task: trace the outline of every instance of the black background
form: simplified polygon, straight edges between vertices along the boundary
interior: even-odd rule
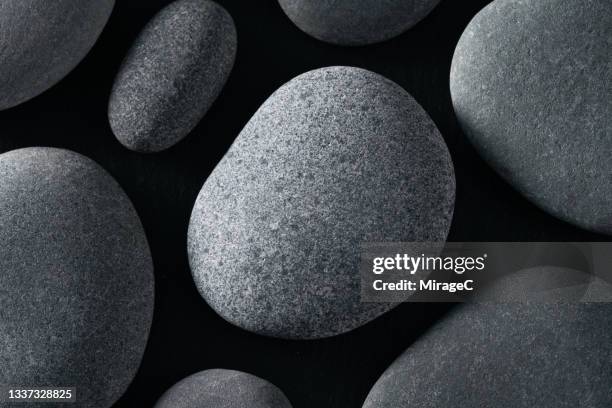
[[[282,389],[296,408],[326,407],[359,408],[382,371],[450,306],[441,304],[405,304],[357,331],[329,339],[313,341],[287,341],[261,337],[232,326],[215,314],[199,296],[189,272],[186,254],[186,233],[191,209],[203,182],[257,108],[281,85],[305,71],[331,65],[348,65],[366,68],[390,78],[408,90],[432,117],[446,139],[454,160],[458,185],[455,215],[449,241],[601,241],[609,238],[574,228],[540,211],[503,182],[477,155],[460,130],[453,113],[448,86],[449,71],[455,45],[468,22],[489,0],[445,0],[420,24],[396,39],[368,47],[347,48],[324,44],[300,32],[283,13],[276,0],[218,0],[234,17],[239,35],[237,63],[222,95],[192,134],[176,146],[160,154],[142,155],[125,150],[115,139],[107,122],[106,107],[114,76],[130,44],[144,25],[169,0],[119,0],[109,23],[94,49],[68,77],[39,97],[0,114],[0,152],[28,146],[54,146],[73,150],[95,159],[117,179],[132,200],[144,224],[154,257],[156,281],[156,310],[150,340],[137,378],[115,407],[148,407],[175,382],[193,373],[210,368],[238,369],[265,378]]]

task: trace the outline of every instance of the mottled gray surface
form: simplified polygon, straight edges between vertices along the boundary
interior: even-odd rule
[[[242,328],[265,335],[300,339],[325,337],[348,331],[364,324],[390,309],[392,305],[360,303],[359,251],[361,242],[408,241],[445,241],[449,229],[454,205],[455,184],[453,166],[446,146],[434,123],[416,101],[398,85],[377,74],[357,68],[331,67],[308,72],[294,79],[274,93],[255,114],[206,182],[197,199],[190,222],[188,248],[191,268],[200,293],[221,316]]]
[[[217,369],[212,369],[198,373],[184,379],[172,387],[159,399],[154,408],[291,408],[291,404],[283,393],[277,387],[262,379],[252,375],[236,371]]]
[[[111,14],[115,0],[1,0],[0,8],[0,111],[22,103],[42,93],[62,79],[85,57],[96,41]]]
[[[148,245],[141,223],[130,201],[115,180],[96,164],[83,156],[69,151],[49,148],[28,148],[0,154],[0,322],[0,385],[25,386],[75,386],[77,402],[65,405],[75,408],[108,408],[123,394],[138,369],[145,348],[153,312],[153,267]],[[18,403],[19,407],[37,407],[42,404]],[[0,401],[0,407],[10,407]]]
[[[484,407],[507,408],[607,408],[612,406],[612,341],[612,304],[515,304],[475,304],[466,306],[447,317],[406,351],[380,378],[367,398],[363,408],[480,408]]]
[[[209,0],[179,0],[172,3],[157,14],[138,37],[125,59],[116,78],[109,104],[109,120],[114,133],[120,142],[129,149],[140,152],[157,152],[170,147],[185,137],[198,123],[209,109],[220,93],[229,76],[234,63],[237,45],[237,34],[232,18],[224,8]]]
[[[552,266],[538,266],[516,272],[494,281],[486,287],[482,294],[478,295],[478,301],[515,302],[561,303],[578,302],[612,302],[612,285],[600,277],[587,272],[566,267]]]
[[[564,0],[497,0],[480,12],[466,29],[456,49],[451,72],[451,89],[455,110],[464,130],[483,157],[522,194],[552,215],[587,229],[612,234],[612,66],[612,2],[605,0],[568,1]]]
[[[289,18],[304,32],[320,40],[331,43],[351,46],[371,44],[387,40],[397,36],[412,27],[424,18],[441,0],[279,0],[280,5]]]

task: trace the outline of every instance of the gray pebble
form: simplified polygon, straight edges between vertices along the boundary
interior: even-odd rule
[[[362,242],[411,241],[445,241],[452,217],[455,194],[454,170],[446,145],[435,125],[418,103],[398,85],[375,73],[351,67],[330,67],[309,72],[299,76],[277,90],[254,115],[202,188],[192,213],[188,239],[189,260],[196,284],[202,296],[225,319],[247,330],[275,337],[303,339],[331,336],[357,328],[389,310],[392,305],[361,302],[359,270],[360,246]]]
[[[466,29],[456,49],[451,71],[451,89],[454,107],[461,125],[477,149],[496,171],[532,202],[551,214],[575,225],[598,232],[612,234],[612,88],[612,2],[605,0],[590,0],[586,2],[559,0],[496,0],[480,12]]]
[[[509,408],[572,408],[576,407],[605,408],[612,406],[610,387],[612,383],[612,308],[610,304],[582,304],[515,303],[511,304],[474,304],[463,307],[445,319],[412,346],[386,370],[367,397],[364,408],[467,408],[486,407]]]
[[[0,154],[0,292],[0,384],[25,387],[76,387],[77,404],[65,404],[81,408],[108,408],[124,393],[138,369],[146,343],[152,318],[154,289],[151,255],[142,225],[130,201],[115,180],[93,161],[73,152],[51,148],[28,148]],[[18,403],[22,407],[38,407],[40,403]],[[0,408],[9,407],[9,403],[0,401]]]
[[[322,41],[340,45],[356,46],[377,43],[396,37],[412,27],[420,21],[433,10],[440,0],[319,0],[279,0],[280,5],[289,18],[304,32]]]
[[[110,99],[108,113],[112,130],[120,142],[129,149],[140,152],[156,152],[169,148],[185,137],[205,115],[220,93],[228,78],[234,63],[237,45],[237,35],[233,20],[226,10],[214,2],[206,0],[178,0],[163,9],[149,23],[138,37],[125,59],[116,78]]]
[[[0,6],[0,110],[8,109],[24,102],[42,93],[58,82],[77,66],[90,50],[100,35],[113,9],[114,0],[55,0],[51,1],[33,0],[2,0]]]
[[[291,408],[291,404],[283,393],[277,387],[262,379],[252,375],[236,371],[217,369],[200,372],[186,378],[172,387],[159,399],[154,408],[276,408]]]

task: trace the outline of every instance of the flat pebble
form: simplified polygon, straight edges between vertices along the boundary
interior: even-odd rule
[[[169,148],[187,136],[205,115],[224,87],[234,64],[237,46],[237,34],[232,18],[224,8],[209,0],[178,0],[161,10],[148,24],[136,40],[125,59],[116,78],[109,104],[109,120],[114,134],[123,145],[132,150],[140,152],[156,152]]]
[[[363,242],[428,241],[445,241],[451,223],[455,194],[454,170],[448,150],[436,126],[417,102],[397,84],[373,72],[351,67],[330,67],[309,72],[295,78],[275,92],[255,114],[203,186],[193,209],[188,236],[189,261],[196,284],[202,296],[226,320],[247,330],[270,336],[301,339],[327,337],[355,329],[392,308],[391,304],[361,303],[359,269],[360,247]]]
[[[278,408],[291,408],[291,404],[283,393],[277,387],[262,379],[252,375],[236,371],[217,369],[200,372],[186,378],[172,387],[159,399],[154,408]]]
[[[463,34],[456,49],[451,70],[451,92],[456,114],[465,132],[485,160],[524,196],[549,213],[572,224],[597,232],[612,234],[612,80],[612,2],[605,0],[591,0],[584,2],[557,0],[526,1],[522,0],[496,0],[481,11],[472,21]]]
[[[612,308],[610,304],[560,304],[536,303],[490,304],[468,304],[438,323],[433,329],[414,344],[386,370],[367,397],[364,408],[396,408],[400,407],[439,408],[497,407],[504,408],[571,408],[575,407],[606,408],[612,406],[610,387],[612,383]]]
[[[39,95],[57,83],[76,67],[94,45],[107,22],[114,6],[114,0],[55,0],[51,1],[33,0],[1,0],[0,5],[0,88],[0,110],[11,108]]]
[[[125,391],[137,371],[145,348],[152,319],[154,288],[152,260],[143,228],[131,202],[114,179],[90,159],[70,151],[51,148],[28,148],[0,154],[0,310],[0,384],[24,387],[76,387],[76,407],[110,408]],[[38,407],[40,403],[19,403],[23,407]],[[0,401],[1,408],[15,406]]]
[[[356,46],[377,43],[396,37],[412,27],[420,21],[434,9],[440,0],[316,0],[279,0],[280,5],[289,18],[304,32],[322,41],[340,45]]]

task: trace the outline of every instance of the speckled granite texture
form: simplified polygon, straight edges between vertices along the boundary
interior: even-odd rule
[[[220,93],[228,78],[234,63],[237,46],[237,33],[232,19],[225,9],[212,1],[204,0],[178,0],[160,11],[140,34],[123,62],[115,82],[109,102],[109,120],[114,133],[120,142],[129,149],[140,152],[157,152],[168,148],[183,139],[198,123],[207,112]]]
[[[563,0],[496,0],[480,12],[467,27],[456,49],[451,72],[451,91],[456,114],[464,130],[482,156],[523,195],[550,214],[581,227],[603,233],[612,234],[612,44],[612,2],[604,0],[567,1]]]
[[[175,385],[164,394],[153,408],[291,408],[291,404],[282,392],[277,387],[262,379],[252,375],[236,371],[217,369],[200,372],[186,378]]]
[[[151,257],[142,225],[130,201],[115,180],[93,161],[73,152],[50,148],[28,148],[0,154],[0,306],[0,384],[16,386],[76,387],[77,402],[64,405],[76,408],[109,408],[123,394],[138,369],[145,347],[152,319],[154,288]],[[41,403],[21,403],[9,405],[0,401],[0,407],[39,407]]]
[[[607,408],[612,406],[610,387],[612,383],[612,307],[608,304],[473,304],[465,307],[446,318],[405,352],[380,378],[367,398],[363,408],[478,408],[485,407],[508,408]]]
[[[281,7],[294,24],[306,33],[320,40],[334,44],[354,46],[376,43],[390,39],[399,35],[413,26],[425,17],[441,0],[279,0]]]
[[[295,78],[275,92],[254,115],[202,188],[192,213],[188,238],[189,260],[194,278],[201,295],[225,319],[247,330],[270,336],[303,339],[331,336],[357,328],[390,309],[392,304],[361,303],[358,268],[361,242],[410,241],[445,241],[454,208],[455,183],[453,166],[445,143],[433,122],[417,102],[398,85],[373,72],[351,67],[330,67],[309,72]]]
[[[100,35],[113,9],[114,0],[2,0],[0,6],[0,111],[20,104],[42,93],[62,79],[85,57]]]

